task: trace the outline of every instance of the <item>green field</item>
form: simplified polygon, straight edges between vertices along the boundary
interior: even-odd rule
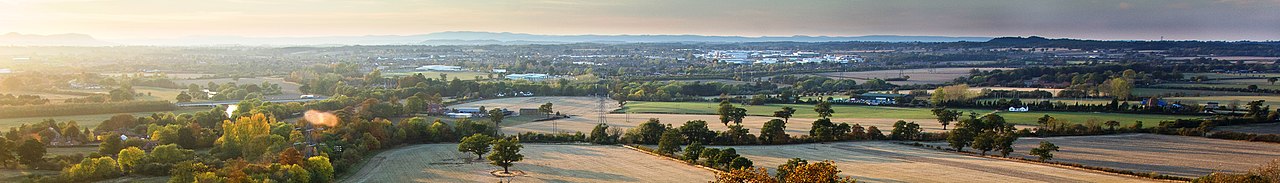
[[[1159,121],[1186,118],[1199,118],[1195,116],[1169,115],[1135,114],[1101,113],[1086,112],[998,112],[1001,116],[1005,117],[1010,123],[1032,125],[1036,124],[1036,119],[1046,114],[1056,118],[1079,123],[1083,123],[1091,119],[1095,119],[1103,121],[1113,120],[1121,122],[1125,125],[1131,124],[1135,121],[1143,121],[1147,126],[1151,126]],[[932,113],[930,108],[916,108],[846,105],[834,105],[832,109],[836,112],[832,118],[878,118],[901,119],[917,119],[922,122],[937,118]],[[634,113],[661,113],[684,114],[715,114],[719,103],[703,102],[653,102],[633,101],[627,103],[623,110]],[[785,106],[790,106],[797,110],[794,118],[817,118],[817,113],[813,111],[813,105],[805,104],[768,104],[764,105],[744,106],[748,111],[749,115],[770,116],[774,112]],[[996,110],[974,109],[960,109],[966,112],[975,112],[980,114],[993,112]]]
[[[99,114],[87,115],[62,116],[46,117],[9,118],[0,119],[0,129],[7,129],[11,127],[17,127],[23,124],[34,123],[40,122],[46,119],[52,119],[58,122],[62,122],[74,120],[80,126],[90,128],[95,127],[101,122],[115,115],[122,114],[132,114],[136,116],[149,115],[160,112],[172,112],[176,114],[187,113],[193,113],[201,111],[207,111],[210,109],[204,108],[181,108],[174,111],[143,112],[131,113]]]

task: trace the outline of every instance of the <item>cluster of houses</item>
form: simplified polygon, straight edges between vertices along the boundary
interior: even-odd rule
[[[788,52],[768,50],[718,50],[702,54],[695,55],[701,58],[715,60],[719,62],[735,64],[767,64],[790,63],[841,63],[864,62],[863,58],[857,55],[831,55],[814,52],[804,51]]]

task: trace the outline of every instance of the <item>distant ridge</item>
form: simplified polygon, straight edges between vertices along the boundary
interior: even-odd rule
[[[45,35],[23,34],[11,32],[6,34],[0,35],[0,46],[105,46],[116,45],[116,44],[95,39],[91,36],[83,34],[65,34]]]
[[[859,41],[880,42],[982,42],[992,39],[991,37],[910,36],[886,35],[854,36],[776,36],[756,37],[734,36],[676,35],[545,35],[503,32],[452,31],[413,35],[383,35],[349,36],[287,37],[251,37],[229,36],[197,36],[169,39],[114,40],[127,45],[480,45],[495,44],[499,45],[542,44],[594,43],[648,43],[671,42],[831,42]]]

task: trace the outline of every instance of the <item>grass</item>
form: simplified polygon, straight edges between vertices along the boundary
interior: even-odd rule
[[[1091,112],[1067,112],[1047,111],[1041,112],[1034,111],[1030,112],[998,112],[1008,121],[1015,124],[1036,125],[1036,119],[1048,114],[1055,118],[1079,123],[1083,123],[1091,119],[1095,119],[1103,121],[1113,120],[1118,121],[1125,125],[1131,124],[1135,121],[1144,121],[1146,126],[1151,126],[1159,121],[1188,118],[1198,118],[1194,116],[1143,114],[1099,113]],[[880,106],[834,105],[832,109],[836,112],[832,118],[878,118],[901,119],[918,119],[923,122],[936,118],[930,108],[884,107]],[[715,114],[719,103],[703,102],[652,102],[634,101],[628,103],[625,108],[628,112],[639,113],[707,114]],[[788,106],[798,110],[793,118],[817,118],[817,113],[813,111],[813,105],[805,104],[769,104],[749,106],[734,105],[748,109],[748,115],[770,116],[782,107]],[[995,110],[977,109],[959,109],[966,112],[975,112],[981,114],[993,112]]]
[[[162,111],[148,112],[126,113],[102,114],[82,115],[64,116],[42,117],[10,118],[0,119],[0,129],[7,129],[11,127],[17,127],[23,124],[37,123],[47,119],[52,119],[58,122],[73,121],[77,121],[78,126],[90,128],[95,127],[102,121],[119,114],[131,114],[135,116],[150,115],[154,113],[165,112],[171,112],[176,114],[187,113],[193,113],[201,111],[207,111],[210,109],[204,108],[181,108],[174,111]]]

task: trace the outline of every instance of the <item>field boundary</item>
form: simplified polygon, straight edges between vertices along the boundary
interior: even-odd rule
[[[656,156],[667,160],[674,161],[684,164],[711,171],[714,173],[718,174],[725,173],[724,171],[696,164],[690,163],[689,162],[673,158],[673,157],[662,155],[647,151],[628,145],[621,145],[625,148],[644,153],[652,156]]]
[[[940,146],[932,146],[935,148],[927,147],[933,145],[918,144],[920,143],[892,142],[894,144],[912,147],[962,155],[973,157],[977,157],[990,159],[1041,165],[1092,172],[1104,174],[1124,176],[1135,177],[1152,180],[1172,182],[1185,182],[1193,180],[1194,178],[1163,174],[1158,174],[1153,177],[1149,176],[1144,176],[1136,175],[1140,172],[1132,172],[1135,174],[1130,174],[1108,171],[1106,169],[1114,170],[1127,171],[1127,170],[1114,169],[1105,167],[1098,167],[1083,165],[1077,165],[1058,163],[1037,161],[1019,158],[1012,158],[992,156],[984,156],[972,152],[954,151],[938,148],[945,148]],[[1169,178],[1155,178],[1157,177],[1171,177]]]

